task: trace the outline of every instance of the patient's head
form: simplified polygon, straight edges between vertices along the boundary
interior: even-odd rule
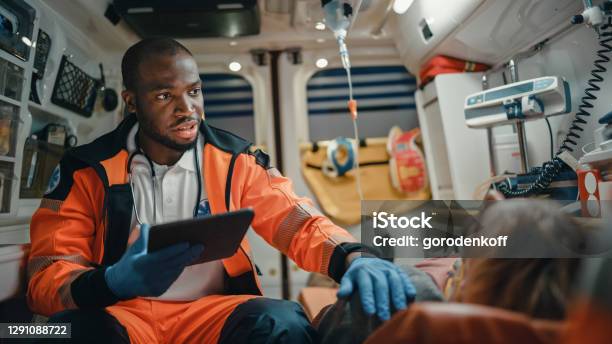
[[[480,219],[481,228],[488,233],[509,236],[508,240],[517,239],[509,249],[522,252],[516,256],[525,258],[471,258],[462,260],[464,277],[453,298],[457,301],[488,305],[525,313],[533,317],[555,319],[564,318],[566,306],[571,296],[571,287],[577,272],[579,261],[575,258],[527,258],[531,257],[570,257],[571,251],[563,252],[572,243],[563,243],[549,252],[544,246],[550,238],[556,238],[562,241],[581,241],[580,227],[568,216],[559,211],[559,206],[552,202],[540,200],[511,200],[498,202],[483,213]],[[533,250],[544,250],[537,253]],[[500,255],[506,257],[510,255]]]

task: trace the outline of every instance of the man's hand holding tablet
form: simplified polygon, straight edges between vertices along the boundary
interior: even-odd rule
[[[142,296],[158,296],[164,293],[176,279],[186,266],[230,257],[237,251],[243,238],[246,233],[255,213],[250,208],[222,214],[158,225],[151,227],[145,223],[134,231],[132,238],[137,234],[137,239],[130,245],[120,260],[106,269],[104,276],[108,287],[117,297],[124,300]]]
[[[229,257],[233,255],[238,249],[243,238],[248,230],[254,216],[254,212],[250,209],[242,209],[240,210],[203,217],[162,224],[151,227],[150,236],[148,244],[148,251],[153,252],[172,245],[183,242],[187,242],[192,245],[201,244],[205,247],[203,255],[193,263],[201,263]]]
[[[182,242],[166,247],[155,252],[148,252],[147,245],[150,238],[150,228],[148,224],[143,224],[133,230],[130,238],[136,238],[128,248],[119,261],[104,270],[104,277],[107,286],[118,299],[125,300],[137,297],[158,296],[164,293],[183,271],[185,267],[200,257],[203,251],[203,244],[191,245],[187,242]]]

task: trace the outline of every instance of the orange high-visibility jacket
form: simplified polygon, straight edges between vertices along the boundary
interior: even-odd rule
[[[130,115],[115,130],[86,145],[78,147],[66,153],[59,165],[59,183],[45,195],[31,222],[31,250],[28,265],[28,279],[27,300],[31,310],[39,314],[48,315],[67,309],[106,307],[119,301],[107,287],[104,277],[105,268],[117,262],[126,250],[133,208],[133,199],[128,178],[128,152],[125,147],[129,131],[136,123],[136,116]],[[346,269],[345,260],[348,253],[362,250],[362,246],[347,232],[319,213],[308,199],[297,197],[292,190],[291,181],[269,166],[269,157],[244,140],[230,133],[210,126],[203,122],[200,129],[205,141],[202,162],[203,177],[213,214],[249,207],[255,211],[255,217],[252,226],[257,233],[304,269],[328,275],[338,281]],[[226,274],[226,292],[230,294],[262,294],[248,242],[245,238],[236,254],[223,261]]]

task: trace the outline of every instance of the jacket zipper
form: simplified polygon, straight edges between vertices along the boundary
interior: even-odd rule
[[[225,200],[226,207],[226,211],[231,211],[231,204],[230,200],[231,194],[231,182],[236,159],[237,159],[240,153],[234,153],[231,158],[226,181]],[[256,286],[258,286],[257,281],[257,276],[259,269],[251,259],[241,244],[239,247],[242,252],[247,259],[250,265],[253,274],[255,275],[254,278]],[[258,291],[261,293],[261,290]]]

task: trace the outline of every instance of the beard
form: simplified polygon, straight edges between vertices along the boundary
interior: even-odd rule
[[[140,129],[143,133],[145,135],[156,142],[163,145],[168,148],[182,153],[195,147],[197,142],[197,138],[199,134],[195,136],[197,137],[191,142],[186,144],[177,142],[173,140],[169,137],[155,128],[150,121],[145,120],[139,121]],[[198,124],[197,123],[198,128],[201,123],[202,119],[196,116],[197,117],[187,117],[174,125],[178,125],[189,120],[197,120]],[[139,111],[138,113],[143,113]]]

